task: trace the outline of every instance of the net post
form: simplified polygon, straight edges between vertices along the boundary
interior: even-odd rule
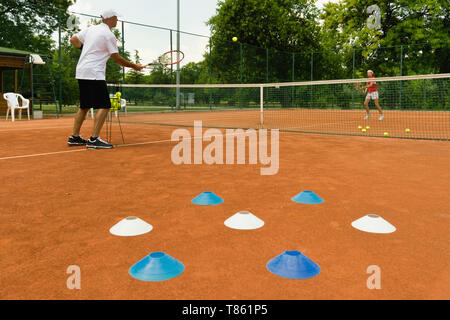
[[[262,86],[260,86],[260,125],[264,125],[264,87]]]

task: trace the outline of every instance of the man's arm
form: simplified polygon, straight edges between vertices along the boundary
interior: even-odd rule
[[[82,43],[76,35],[75,35],[70,38],[70,42],[74,47],[79,49],[80,48],[81,48],[83,44]]]
[[[132,68],[137,71],[139,71],[147,67],[140,64],[135,64],[125,59],[118,54],[120,53],[115,53],[111,55],[111,56],[117,64],[118,64],[124,67]]]

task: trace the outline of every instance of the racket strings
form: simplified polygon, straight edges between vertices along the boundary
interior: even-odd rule
[[[172,61],[172,53],[168,54],[165,54],[163,55],[158,59],[160,63],[166,65],[172,63],[173,59]]]

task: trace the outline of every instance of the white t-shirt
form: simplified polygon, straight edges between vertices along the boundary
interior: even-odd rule
[[[117,40],[114,35],[106,24],[102,23],[101,24],[92,26],[77,34],[78,39],[83,43],[83,48],[76,70],[76,79],[93,80],[106,80],[105,76],[106,70],[106,64],[111,55],[118,52]]]

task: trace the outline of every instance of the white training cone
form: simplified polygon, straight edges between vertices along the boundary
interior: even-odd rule
[[[144,234],[150,232],[153,228],[153,226],[144,221],[137,217],[132,216],[126,218],[122,220],[112,227],[110,229],[110,233],[117,236],[135,236]]]
[[[352,222],[352,226],[357,229],[365,232],[374,233],[378,233],[385,234],[394,232],[396,229],[394,226],[379,216],[374,214],[370,214],[363,217]]]
[[[263,221],[251,213],[247,211],[242,211],[235,214],[226,220],[224,223],[226,226],[233,229],[246,230],[258,229],[264,225],[264,221]]]

